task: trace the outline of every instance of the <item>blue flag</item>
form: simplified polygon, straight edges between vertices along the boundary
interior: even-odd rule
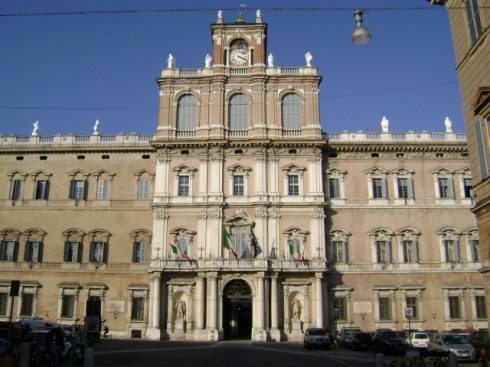
[[[255,235],[255,234],[252,233],[251,240],[251,244],[253,251],[253,257],[256,258],[261,252],[262,254],[262,250],[258,243],[258,241]]]

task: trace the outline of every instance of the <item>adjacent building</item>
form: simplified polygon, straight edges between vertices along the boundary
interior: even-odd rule
[[[212,52],[204,58],[203,68],[178,69],[171,54],[157,82],[160,94],[159,122],[155,134],[99,134],[96,125],[92,135],[0,136],[0,163],[4,177],[0,181],[0,319],[45,318],[64,324],[83,323],[86,316],[99,316],[114,336],[174,340],[215,340],[245,338],[260,341],[301,340],[305,328],[357,326],[369,331],[379,328],[458,329],[487,327],[486,298],[476,221],[472,213],[472,178],[464,133],[391,132],[385,124],[381,132],[322,132],[319,105],[320,76],[307,52],[304,67],[275,67],[272,55],[267,53],[267,26],[258,10],[254,22],[247,23],[240,15],[234,22],[225,22],[221,12],[211,27]],[[20,280],[19,296],[11,295],[12,280]]]
[[[434,4],[446,6],[449,15],[456,61],[456,70],[458,74],[463,106],[466,130],[468,135],[468,150],[471,170],[473,174],[473,195],[475,202],[473,211],[476,216],[481,239],[482,273],[485,277],[486,295],[490,295],[490,239],[488,235],[490,231],[490,171],[489,167],[490,149],[490,19],[490,0],[466,0],[462,1],[450,0],[431,0]],[[490,304],[487,296],[487,309]]]

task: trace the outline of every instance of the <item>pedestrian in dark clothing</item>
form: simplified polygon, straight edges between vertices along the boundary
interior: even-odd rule
[[[53,367],[60,367],[62,362],[62,352],[65,347],[65,343],[64,332],[59,326],[50,330],[46,335],[46,342],[48,351],[53,362]]]

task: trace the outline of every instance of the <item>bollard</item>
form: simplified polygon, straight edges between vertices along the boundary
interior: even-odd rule
[[[83,366],[86,367],[93,367],[94,365],[94,348],[90,347],[86,347],[84,351],[84,361]]]
[[[488,365],[487,354],[486,350],[482,348],[480,351],[479,366],[482,367],[487,367]]]
[[[458,360],[456,354],[452,353],[449,353],[448,363],[448,367],[457,367],[458,365]]]
[[[376,353],[375,356],[375,367],[384,367],[384,354],[380,353]]]
[[[20,355],[19,366],[22,367],[29,367],[30,363],[30,349],[29,345],[25,344],[21,344],[20,349]]]

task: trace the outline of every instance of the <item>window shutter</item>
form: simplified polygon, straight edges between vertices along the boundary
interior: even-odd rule
[[[392,245],[391,241],[387,241],[388,251],[388,263],[393,263],[392,256]]]
[[[43,258],[43,250],[44,246],[43,242],[39,242],[38,245],[38,255],[37,255],[38,257],[37,262],[41,263]]]
[[[24,254],[23,260],[25,261],[29,261],[30,259],[30,255],[32,246],[31,242],[27,241],[26,242]]]
[[[137,242],[133,242],[132,257],[132,261],[133,263],[137,262],[137,250],[138,244]]]
[[[387,182],[386,178],[382,178],[382,198],[386,199],[387,197],[388,199],[388,191]]]
[[[448,179],[448,198],[455,198],[454,185],[453,179],[454,178],[450,177]]]
[[[347,264],[349,260],[348,247],[348,243],[347,241],[343,241],[343,262]]]
[[[414,197],[414,185],[413,178],[411,177],[407,179],[408,181],[408,197],[411,199],[415,198]]]
[[[414,241],[414,259],[415,263],[419,263],[419,248],[418,241]]]
[[[17,262],[18,257],[19,245],[19,244],[16,240],[14,243],[13,260],[12,258],[13,262]]]
[[[455,241],[455,255],[456,259],[455,259],[457,263],[460,263],[461,261],[459,247],[459,241]]]
[[[78,242],[77,245],[77,253],[78,251],[77,257],[77,261],[78,263],[82,263],[83,250],[83,246],[82,242]]]
[[[90,242],[89,255],[89,262],[94,262],[95,260],[94,252],[95,246],[94,240]]]
[[[5,258],[5,241],[1,240],[3,241],[0,241],[0,261],[4,260]]]
[[[489,176],[488,161],[487,157],[486,146],[484,137],[482,124],[481,121],[476,121],[474,124],[475,135],[476,139],[476,144],[478,156],[481,179],[482,180]]]
[[[73,178],[70,182],[69,195],[69,199],[75,199],[75,192],[74,194],[75,188],[75,182]],[[65,243],[66,245],[66,242]]]
[[[44,197],[41,199],[48,200],[49,196],[50,181],[48,180],[46,180],[45,185]]]
[[[103,249],[103,261],[106,265],[108,261],[108,254],[109,246],[108,242],[104,242]]]
[[[68,254],[69,242],[67,241],[65,241],[64,246],[63,261],[66,262],[68,261]]]
[[[85,180],[84,183],[84,188],[83,199],[86,200],[87,200],[88,196],[88,180]]]

